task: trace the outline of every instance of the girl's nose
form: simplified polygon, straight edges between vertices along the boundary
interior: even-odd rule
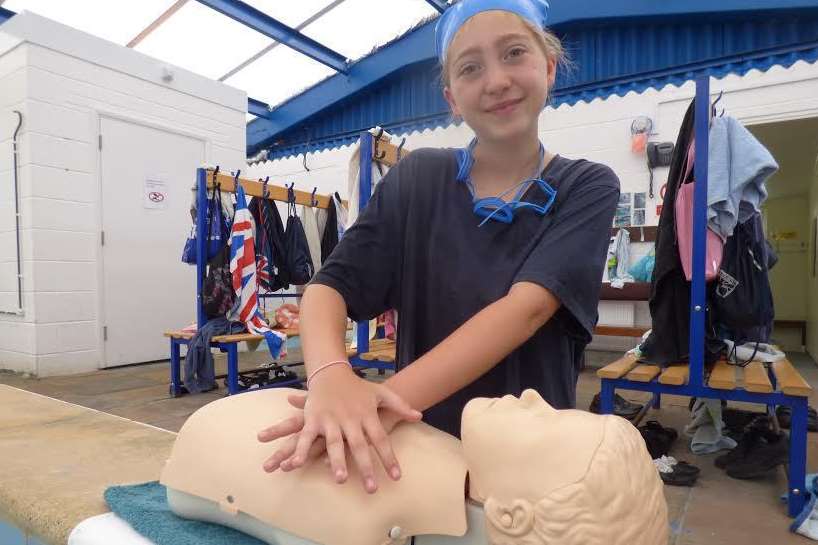
[[[508,74],[501,65],[491,65],[486,67],[485,75],[486,79],[486,84],[485,89],[488,94],[498,94],[508,88],[511,84],[511,80]]]

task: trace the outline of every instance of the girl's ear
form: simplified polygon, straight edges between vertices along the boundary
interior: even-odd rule
[[[556,70],[556,60],[552,58],[548,58],[547,63],[547,79],[549,91],[552,89],[555,84]]]
[[[449,105],[452,112],[452,116],[461,117],[461,114],[451,91],[449,87],[447,86],[443,89],[444,97]]]

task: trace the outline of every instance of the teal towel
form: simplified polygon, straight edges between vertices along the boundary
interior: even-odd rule
[[[185,519],[175,515],[168,506],[165,486],[156,481],[142,484],[110,487],[104,492],[104,497],[110,509],[119,517],[124,520],[140,534],[158,545],[267,545],[262,541],[233,529],[216,524]]]

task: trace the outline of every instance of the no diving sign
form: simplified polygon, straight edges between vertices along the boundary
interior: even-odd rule
[[[144,191],[143,204],[144,208],[153,209],[167,209],[167,203],[168,195],[167,193],[166,182],[162,180],[149,178],[145,180],[144,187]]]

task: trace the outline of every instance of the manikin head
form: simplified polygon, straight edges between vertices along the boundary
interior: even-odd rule
[[[462,441],[470,478],[470,497],[484,504],[487,528],[491,543],[495,545],[539,545],[555,543],[562,545],[652,545],[666,542],[668,534],[667,511],[662,484],[639,433],[628,421],[615,416],[601,416],[577,410],[555,410],[533,390],[526,390],[519,399],[509,395],[499,399],[477,398],[467,403],[462,416]]]

